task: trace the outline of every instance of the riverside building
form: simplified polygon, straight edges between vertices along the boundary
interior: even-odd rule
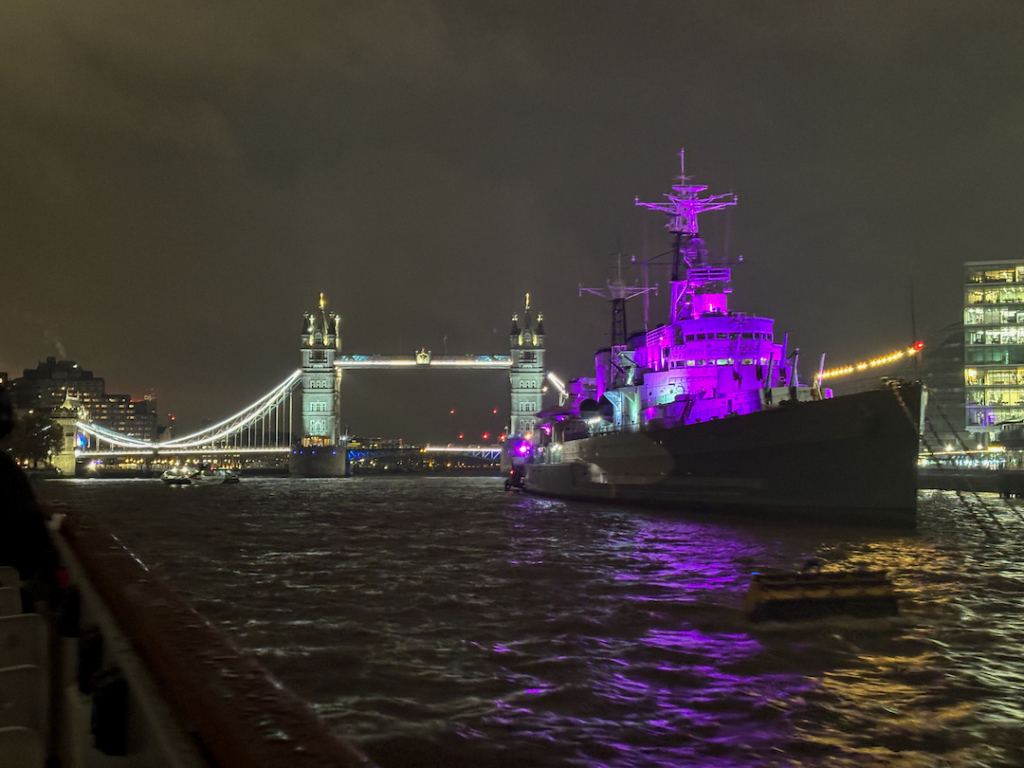
[[[964,346],[965,413],[967,431],[977,440],[978,448],[1000,440],[1000,433],[1024,423],[1024,261],[1018,260],[970,262],[965,264]]]
[[[157,439],[159,432],[156,400],[148,395],[142,399],[133,399],[128,394],[111,394],[106,392],[104,379],[80,367],[76,362],[48,357],[45,362],[40,362],[35,369],[24,369],[22,377],[10,381],[10,390],[14,407],[21,412],[38,409],[49,411],[60,408],[68,397],[76,399],[87,412],[92,422],[130,437],[153,441]]]

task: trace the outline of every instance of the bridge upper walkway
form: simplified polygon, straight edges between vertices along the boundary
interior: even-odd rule
[[[501,370],[510,368],[512,363],[511,357],[507,355],[457,356],[434,356],[428,352],[422,351],[413,356],[351,355],[339,355],[335,357],[334,366],[339,369],[370,369],[415,368],[489,369]]]

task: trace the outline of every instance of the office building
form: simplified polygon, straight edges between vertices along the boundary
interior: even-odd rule
[[[965,263],[964,346],[965,413],[967,430],[977,441],[978,448],[999,440],[1000,432],[1024,422],[1024,260],[998,261]]]

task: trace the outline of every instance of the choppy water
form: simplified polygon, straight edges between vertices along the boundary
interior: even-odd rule
[[[64,481],[40,485],[40,495],[94,513],[147,563],[311,703],[338,732],[356,741],[383,766],[1023,766],[1024,757],[1024,523],[1015,506],[988,496],[995,520],[946,493],[922,493],[917,533],[907,534],[864,529],[673,518],[663,513],[551,501],[502,493],[497,478],[356,478],[345,480],[244,479],[237,487],[173,488],[154,481]],[[829,564],[889,568],[902,594],[900,619],[755,626],[743,619],[742,602],[752,569],[793,566],[811,555]]]

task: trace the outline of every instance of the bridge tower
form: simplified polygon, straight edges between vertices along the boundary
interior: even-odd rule
[[[511,360],[510,374],[511,402],[510,437],[531,433],[537,420],[535,415],[542,407],[542,388],[545,375],[544,362],[544,345],[545,335],[542,315],[538,313],[535,327],[531,316],[530,297],[527,293],[521,328],[518,315],[513,315],[510,334]]]
[[[290,463],[290,474],[308,477],[323,477],[344,476],[348,474],[347,447],[339,429],[340,373],[334,366],[335,356],[340,346],[340,318],[336,313],[327,311],[324,296],[320,294],[318,309],[312,313],[305,313],[301,337],[302,373],[301,419],[302,431],[298,445],[294,445]]]
[[[79,398],[66,395],[62,405],[52,410],[51,415],[53,420],[61,431],[63,440],[59,450],[53,457],[52,464],[62,476],[73,478],[76,474],[76,461],[75,454],[77,431],[77,421],[87,418]]]

